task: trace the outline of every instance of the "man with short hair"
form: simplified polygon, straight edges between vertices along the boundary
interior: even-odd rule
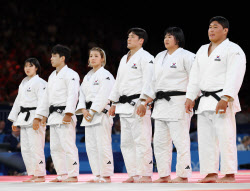
[[[153,61],[154,57],[142,48],[148,38],[145,30],[140,28],[133,28],[128,31],[127,47],[130,51],[121,59],[117,74],[116,81],[109,98],[114,104],[110,107],[109,114],[111,115],[120,114],[121,130],[121,150],[124,158],[125,164],[129,177],[124,183],[131,183],[136,182],[141,183],[152,182],[151,178],[153,169],[151,140],[152,138],[151,111],[144,106],[145,99],[142,94],[142,91],[152,78]]]
[[[50,125],[50,142],[51,154],[56,171],[59,176],[50,182],[77,182],[78,180],[77,176],[79,175],[79,163],[78,150],[75,143],[76,137],[76,131],[75,129],[77,120],[75,114],[76,105],[78,100],[79,84],[79,76],[76,72],[69,68],[66,64],[69,60],[71,52],[69,48],[65,46],[61,45],[57,45],[52,48],[51,55],[51,60],[52,66],[56,68],[49,77],[48,82],[48,88],[46,88],[46,92],[41,105],[37,108],[36,113],[36,118],[34,119],[33,128],[35,129],[40,127],[38,125],[41,119],[41,116],[48,117],[48,125]]]
[[[193,100],[195,100],[201,90],[201,95],[196,101],[194,109],[198,119],[198,137],[199,149],[200,171],[201,174],[206,174],[206,177],[199,181],[200,183],[219,182],[235,182],[235,173],[237,173],[237,159],[236,136],[236,130],[235,113],[240,111],[240,105],[238,97],[238,93],[242,84],[246,68],[246,58],[242,49],[236,44],[230,41],[227,37],[229,28],[229,24],[228,20],[220,16],[211,18],[208,33],[210,44],[203,45],[198,51],[190,74],[186,97],[186,112],[189,113],[193,107]],[[219,153],[221,157],[221,164],[220,169],[222,174],[226,175],[222,178],[218,179],[219,161]]]

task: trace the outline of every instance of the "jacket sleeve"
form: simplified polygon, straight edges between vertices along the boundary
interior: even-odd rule
[[[145,87],[142,92],[142,95],[144,95],[139,98],[144,98],[148,96],[149,97],[153,99],[155,99],[156,95],[155,94],[156,92],[155,87],[156,83],[155,68],[155,64],[154,64],[152,77],[150,83],[149,81],[148,85],[145,85]]]
[[[80,89],[79,101],[78,102],[77,108],[75,113],[79,115],[83,113],[82,112],[81,109],[86,108],[86,103],[85,105],[86,100],[84,92],[84,87],[83,86],[84,82],[82,82]]]
[[[142,63],[142,68],[143,80],[143,84],[142,91],[140,97],[140,98],[145,99],[147,98],[144,93],[145,92],[149,91],[150,89],[150,85],[152,81],[152,79],[154,68],[154,58],[150,56],[151,57],[145,58],[143,58]],[[151,94],[152,96],[152,92],[151,90]]]
[[[102,112],[102,111],[109,102],[108,98],[109,98],[110,93],[114,84],[114,82],[113,77],[107,75],[103,75],[101,80],[100,87],[90,109],[94,110],[99,113]]]
[[[80,80],[79,76],[76,72],[72,72],[72,75],[71,75],[64,80],[66,80],[67,88],[67,96],[66,107],[64,112],[67,113],[75,114],[76,107],[78,100],[79,93],[79,89],[80,83],[79,85]]]
[[[37,107],[41,105],[42,103],[43,98],[46,91],[47,83],[43,83],[41,82],[40,81],[39,86],[37,86],[36,90],[36,94],[38,102],[37,103]]]
[[[44,95],[40,98],[39,99],[35,115],[35,118],[41,118],[41,116],[48,117],[49,113],[49,97],[48,82],[45,87],[46,88],[42,90],[38,90],[38,95],[41,94],[42,94]],[[42,92],[43,90],[43,94]]]
[[[199,84],[199,66],[197,57],[196,57],[193,64],[192,63],[192,67],[189,74],[189,82],[187,88],[186,98],[193,100],[191,101],[195,100],[198,95],[200,91]]]
[[[190,53],[189,53],[185,55],[184,60],[184,67],[188,74],[189,76],[190,74],[191,69],[192,67],[193,62],[194,64],[195,54],[191,53]]]
[[[108,98],[110,101],[114,102],[118,102],[120,97],[119,90],[119,80],[120,82],[119,77],[119,73],[120,69],[119,68],[121,67],[119,67],[117,73],[116,79],[114,85]]]
[[[229,100],[230,102],[234,100],[237,96],[239,91],[242,84],[246,69],[246,59],[245,55],[243,51],[238,49],[234,49],[234,50],[229,51],[227,59],[228,60],[227,65],[226,79],[225,82],[223,89],[222,95],[227,95],[231,97]]]

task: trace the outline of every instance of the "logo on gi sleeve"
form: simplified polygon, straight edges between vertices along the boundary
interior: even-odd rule
[[[137,69],[137,67],[135,63],[134,63],[131,68],[136,69]]]
[[[172,68],[177,68],[176,63],[171,63],[173,64],[169,67]]]
[[[218,56],[213,60],[217,61],[221,61],[220,56]]]
[[[92,84],[95,85],[99,85],[99,81],[98,80],[94,80],[96,81]]]
[[[27,92],[31,92],[31,88],[30,86],[27,90]]]

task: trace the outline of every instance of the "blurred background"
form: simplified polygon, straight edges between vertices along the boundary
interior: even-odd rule
[[[49,76],[53,70],[50,63],[50,51],[53,46],[59,43],[69,46],[72,51],[72,56],[68,66],[76,71],[82,80],[84,76],[90,69],[87,65],[89,49],[97,45],[106,51],[107,63],[106,67],[115,77],[121,57],[129,51],[126,47],[127,31],[132,27],[140,27],[145,29],[149,36],[148,42],[144,48],[154,56],[165,49],[163,42],[164,30],[170,26],[177,26],[183,29],[186,40],[186,49],[196,54],[201,45],[209,43],[207,32],[210,18],[221,15],[225,17],[230,21],[229,36],[230,40],[240,45],[245,53],[248,61],[250,44],[246,22],[246,11],[242,5],[238,7],[237,3],[229,9],[228,4],[209,4],[199,5],[189,2],[184,3],[174,2],[164,3],[131,1],[111,3],[106,1],[98,2],[67,0],[42,0],[38,1],[26,0],[0,0],[0,175],[25,175],[26,171],[21,157],[19,133],[11,131],[11,122],[7,118],[18,92],[18,87],[25,75],[23,68],[25,60],[30,57],[35,57],[39,60],[42,67],[42,73],[40,77],[47,81]],[[250,138],[250,121],[249,70],[247,69],[242,87],[239,94],[242,111],[236,115],[237,125],[237,137],[239,169],[249,169],[250,163]],[[112,134],[115,172],[126,172],[120,149],[120,129],[119,116],[115,116]],[[77,143],[80,159],[80,173],[91,173],[87,158],[84,140],[84,127],[80,127],[81,116],[78,116],[77,133]],[[199,170],[198,151],[196,124],[196,116],[194,116],[190,127],[192,166],[193,170]],[[55,173],[50,155],[49,144],[49,126],[47,126],[45,151],[47,162],[47,174]],[[176,153],[173,147],[173,159],[172,170],[175,171]],[[158,171],[155,163],[153,171]]]

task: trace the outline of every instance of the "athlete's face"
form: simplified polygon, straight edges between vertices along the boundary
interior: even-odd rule
[[[209,26],[208,32],[209,40],[212,42],[217,42],[225,39],[227,35],[228,31],[228,28],[223,28],[221,24],[220,25],[217,21],[213,21]]]
[[[60,57],[61,56],[57,53],[58,54],[53,54],[52,52],[51,56],[51,60],[50,58],[52,66],[55,67],[59,67],[60,65],[64,63],[65,57],[64,56]]]
[[[32,77],[36,75],[37,69],[33,63],[33,66],[30,62],[26,62],[24,68],[25,73],[28,77]]]
[[[139,37],[140,36],[138,36],[132,32],[130,33],[129,33],[127,41],[127,48],[131,50],[131,49],[135,49],[142,46],[142,45],[144,41],[145,40],[141,38],[140,40]]]
[[[104,62],[104,58],[102,58],[100,52],[98,51],[90,51],[89,58],[89,62],[90,64],[93,68],[100,67],[102,66],[102,62]]]
[[[166,48],[166,49],[170,49],[177,48],[178,47],[178,43],[177,45],[176,40],[174,36],[170,34],[166,34],[164,38],[164,44]]]

